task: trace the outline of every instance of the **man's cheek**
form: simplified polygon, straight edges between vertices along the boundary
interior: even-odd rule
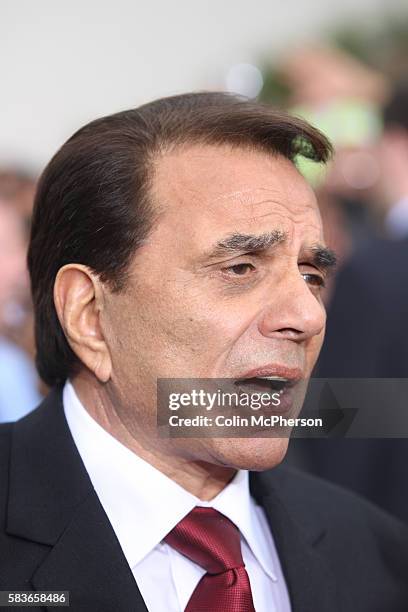
[[[201,320],[192,315],[185,314],[187,316],[162,322],[161,329],[168,343],[175,347],[178,347],[193,354],[200,353],[208,350],[212,343],[216,343],[216,331],[212,325],[206,320]]]
[[[319,349],[320,350],[324,342],[325,335],[326,329],[326,325],[324,325],[323,329],[317,337]]]
[[[308,354],[310,365],[310,369],[313,368],[318,358],[323,344],[324,338],[324,330],[318,335],[313,337],[311,340],[308,352]]]

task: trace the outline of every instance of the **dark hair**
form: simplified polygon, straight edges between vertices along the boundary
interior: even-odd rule
[[[79,370],[80,362],[70,347],[58,320],[53,299],[53,287],[57,271],[67,263],[81,263],[89,267],[116,292],[126,288],[127,273],[132,257],[155,223],[155,209],[149,198],[155,156],[174,147],[191,143],[256,147],[274,154],[280,154],[294,161],[298,154],[325,163],[331,154],[331,145],[321,133],[304,121],[272,108],[225,93],[209,93],[193,93],[161,99],[139,107],[95,120],[76,132],[53,157],[40,178],[35,200],[28,260],[35,316],[36,362],[40,376],[49,385],[59,384]]]
[[[404,78],[396,83],[389,99],[385,105],[383,111],[383,120],[386,128],[390,128],[394,127],[401,128],[408,131],[408,78]]]

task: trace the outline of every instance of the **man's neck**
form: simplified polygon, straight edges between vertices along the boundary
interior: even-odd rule
[[[183,454],[182,449],[171,447],[173,443],[169,440],[167,446],[162,439],[155,443],[149,435],[134,436],[125,425],[107,397],[101,385],[90,384],[86,376],[77,376],[71,382],[78,398],[84,408],[93,419],[111,435],[130,450],[188,491],[203,501],[209,501],[219,494],[236,474],[236,469],[229,467],[216,465],[206,461],[194,459]]]

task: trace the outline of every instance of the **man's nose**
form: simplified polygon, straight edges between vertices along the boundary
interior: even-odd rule
[[[324,330],[326,319],[326,310],[316,294],[317,290],[312,290],[299,271],[294,271],[290,276],[286,275],[272,290],[268,297],[268,302],[259,319],[258,326],[260,332],[263,336],[285,339],[289,339],[300,342],[319,334]]]

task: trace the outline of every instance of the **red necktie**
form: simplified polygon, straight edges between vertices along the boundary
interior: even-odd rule
[[[184,612],[255,612],[249,579],[243,561],[240,544],[240,534],[238,528],[227,518],[213,508],[205,507],[196,507],[163,539],[172,547],[205,569],[207,573],[203,576],[191,596]]]

